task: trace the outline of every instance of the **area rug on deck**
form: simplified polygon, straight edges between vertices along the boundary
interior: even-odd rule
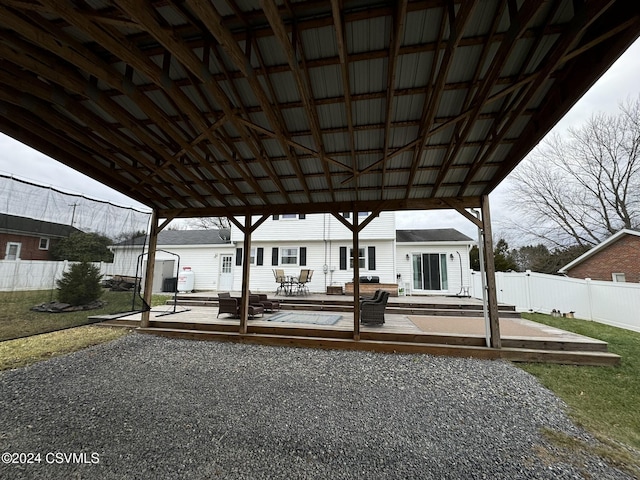
[[[332,325],[339,321],[342,317],[341,315],[311,314],[307,313],[283,312],[284,313],[279,313],[268,318],[266,320],[274,322],[295,323],[301,323],[325,325]]]

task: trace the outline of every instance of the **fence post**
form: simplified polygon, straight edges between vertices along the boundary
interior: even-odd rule
[[[585,278],[585,282],[586,286],[588,301],[588,314],[589,320],[593,321],[594,320],[593,316],[592,297],[592,282],[591,278]]]

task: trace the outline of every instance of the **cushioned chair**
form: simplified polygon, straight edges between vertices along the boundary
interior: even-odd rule
[[[360,303],[360,314],[361,322],[367,324],[385,324],[384,314],[386,306],[390,293],[382,290],[377,300],[365,300]]]
[[[372,297],[366,297],[360,296],[361,303],[363,301],[377,301],[379,297],[383,290],[379,289],[378,290],[377,289]]]
[[[236,318],[240,316],[241,298],[231,297],[229,293],[223,293],[218,295],[219,299],[218,300],[219,306],[217,318],[222,313],[226,313],[231,315]],[[264,315],[264,308],[261,304],[257,302],[257,298],[253,299],[255,303],[253,303],[250,295],[250,303],[248,309],[248,316],[253,319],[257,314]]]
[[[270,313],[276,310],[280,310],[280,301],[272,299],[268,299],[267,294],[253,294],[249,292],[252,295],[256,295],[258,298],[258,303],[262,305],[265,311]],[[250,303],[255,303],[250,300]]]
[[[218,305],[219,305],[217,318],[221,314],[225,313],[230,314],[234,317],[240,317],[240,306],[237,298],[235,298],[228,296],[221,296],[219,293]]]

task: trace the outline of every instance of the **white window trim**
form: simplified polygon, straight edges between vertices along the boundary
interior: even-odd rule
[[[39,240],[39,250],[49,250],[50,244],[50,239],[45,237],[41,237]],[[46,243],[46,244],[43,248],[42,243],[44,240]]]
[[[358,257],[364,260],[364,265],[360,265],[361,270],[369,270],[368,259],[368,247],[366,246],[362,247],[362,246],[358,248],[363,251],[363,257]],[[348,247],[348,251],[349,255],[348,260],[348,266],[350,270],[354,269],[353,247]]]
[[[621,272],[616,272],[612,273],[612,280],[613,282],[622,283],[626,283],[626,274]]]
[[[284,246],[286,247],[279,247],[279,252],[278,250],[279,258],[279,266],[299,266],[300,258],[300,251],[299,247],[288,247]],[[283,263],[283,251],[288,249],[295,250],[295,263]]]

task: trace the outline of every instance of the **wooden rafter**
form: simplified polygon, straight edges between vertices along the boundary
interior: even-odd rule
[[[276,6],[269,0],[260,0],[260,4],[277,40],[283,49],[286,56],[300,96],[304,105],[311,128],[312,133],[316,146],[316,150],[319,152],[322,159],[326,157],[316,111],[312,99],[311,88],[307,81],[305,81],[305,76],[301,69],[292,44],[289,40],[288,34],[284,24]],[[328,190],[332,198],[334,197],[332,179],[326,161],[322,160],[322,167],[325,173],[325,178]]]

